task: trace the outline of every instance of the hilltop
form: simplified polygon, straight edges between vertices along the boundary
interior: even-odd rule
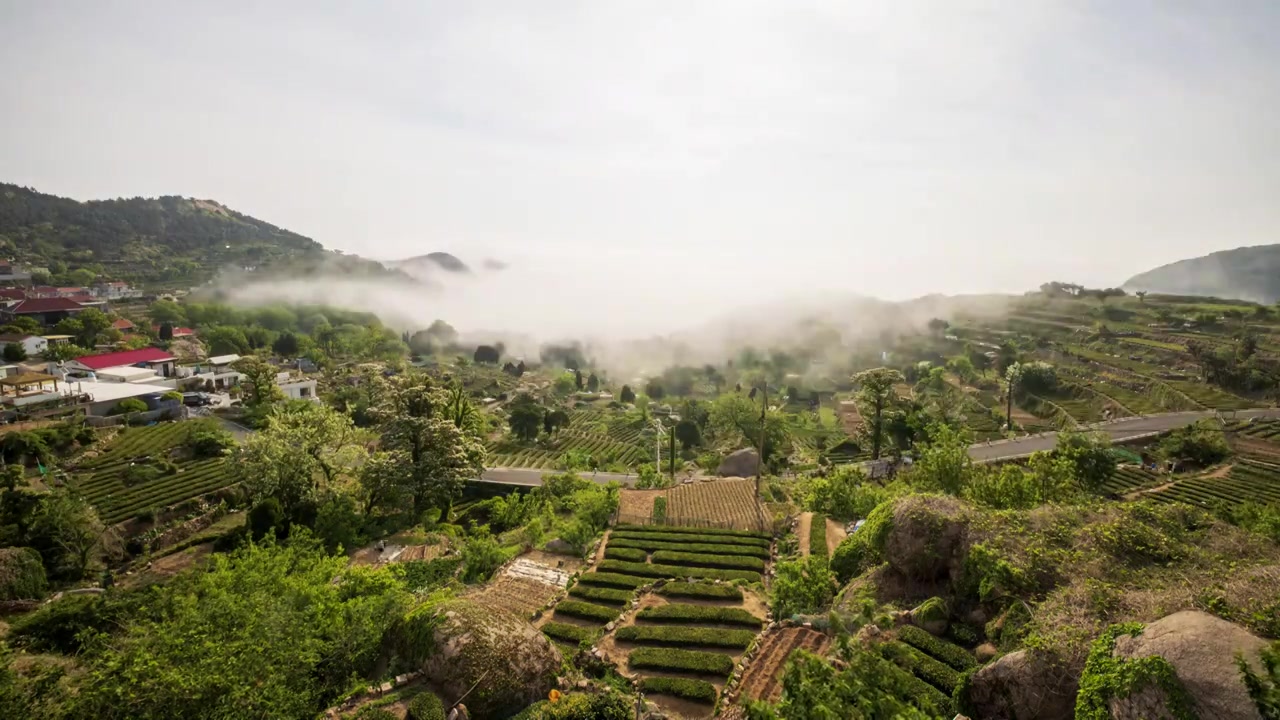
[[[1238,248],[1174,262],[1133,276],[1124,283],[1124,288],[1134,291],[1139,290],[1169,294],[1207,296],[1240,299],[1269,304],[1280,300],[1280,244]]]

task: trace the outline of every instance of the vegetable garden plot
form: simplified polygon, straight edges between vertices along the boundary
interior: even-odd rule
[[[785,628],[777,628],[766,635],[743,674],[739,692],[745,698],[775,702],[780,698],[782,691],[781,681],[787,660],[794,650],[803,649],[819,655],[824,655],[832,643],[828,635],[800,627]]]
[[[1119,495],[1147,485],[1152,485],[1160,480],[1160,476],[1153,472],[1133,466],[1120,466],[1113,475],[1101,488],[1101,493],[1109,495]]]
[[[688,525],[695,526],[701,524],[742,529],[763,530],[764,514],[756,501],[754,481],[743,479],[700,482],[678,486],[670,490],[668,495],[667,522],[672,525]]]

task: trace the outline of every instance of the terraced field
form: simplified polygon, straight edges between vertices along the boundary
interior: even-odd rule
[[[743,674],[740,689],[734,699],[741,698],[777,703],[782,693],[781,682],[787,659],[797,650],[806,650],[822,656],[831,647],[831,638],[824,634],[801,627],[777,628],[766,635]]]
[[[1145,486],[1157,484],[1161,476],[1148,470],[1138,467],[1126,465],[1118,467],[1114,475],[1105,483],[1101,489],[1102,494],[1113,496],[1118,496]]]
[[[1224,427],[1227,431],[1248,437],[1263,440],[1269,440],[1280,443],[1280,420],[1272,419],[1256,419],[1252,421],[1238,421],[1229,423]]]
[[[120,522],[148,509],[167,507],[232,484],[234,480],[233,466],[224,458],[194,459],[180,449],[187,441],[192,432],[217,421],[209,420],[194,420],[181,422],[169,422],[146,427],[125,429],[97,456],[83,461],[73,469],[70,485],[96,507],[103,521],[108,524]]]
[[[1257,407],[1257,403],[1232,394],[1211,385],[1182,381],[1169,381],[1169,385],[1198,403],[1210,409],[1229,410]]]
[[[1183,502],[1200,507],[1208,508],[1217,505],[1236,505],[1245,502],[1253,502],[1261,504],[1280,504],[1280,466],[1251,460],[1238,460],[1225,477],[1198,477],[1177,482],[1167,489],[1147,496],[1158,501],[1169,502]]]
[[[940,707],[950,707],[952,693],[960,680],[961,674],[977,666],[977,661],[967,650],[948,641],[934,636],[918,627],[907,625],[896,630],[896,639],[879,644],[878,649],[883,657],[897,667],[910,673],[918,682],[910,688],[911,694],[926,696]]]
[[[764,515],[756,502],[754,481],[746,479],[727,479],[679,485],[670,489],[667,496],[666,522],[671,525],[729,528],[743,530],[762,530],[764,521]]]
[[[542,469],[557,469],[565,453],[576,450],[588,453],[602,465],[618,463],[631,467],[650,460],[649,450],[641,444],[643,427],[624,419],[609,419],[605,412],[594,410],[576,410],[571,413],[569,427],[556,432],[549,445],[528,446],[505,438],[487,443],[491,466]]]

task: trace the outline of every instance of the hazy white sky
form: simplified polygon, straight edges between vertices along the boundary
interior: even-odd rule
[[[718,269],[713,287],[797,291],[828,287],[898,299],[923,293],[1028,289],[1050,278],[1113,285],[1153,265],[1222,248],[1280,241],[1280,3],[1270,0],[1179,0],[854,2],[609,2],[89,2],[0,0],[0,179],[82,199],[171,193],[213,199],[338,248],[384,259],[446,249],[473,263],[484,256],[607,271],[615,284],[668,279],[678,286],[698,282],[688,268]]]

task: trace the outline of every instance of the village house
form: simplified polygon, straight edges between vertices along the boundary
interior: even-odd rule
[[[34,298],[30,297],[0,311],[0,316],[7,320],[11,320],[18,317],[30,317],[44,325],[51,326],[63,319],[70,317],[82,311],[86,308],[78,302],[65,298]]]
[[[6,334],[0,334],[0,348],[5,348],[12,344],[17,344],[22,346],[27,356],[42,355],[48,347],[49,341],[45,338],[40,336],[34,335],[15,333],[8,333]]]
[[[176,358],[165,351],[157,348],[142,348],[144,349],[116,352],[82,357],[69,361],[65,365],[66,369],[90,373],[123,366],[133,366],[151,369],[158,375],[167,378],[176,376]]]
[[[211,357],[193,365],[180,366],[177,370],[177,377],[185,380],[183,387],[220,391],[239,385],[244,376],[232,368],[231,365],[242,358],[236,354]]]
[[[31,277],[31,271],[24,267],[6,260],[0,260],[0,283],[16,283],[29,281]]]
[[[116,300],[141,296],[141,290],[134,288],[124,281],[112,281],[94,284],[90,290],[93,297],[104,300]]]
[[[276,382],[287,398],[294,400],[307,400],[315,402],[319,402],[317,391],[317,383],[316,379],[301,377],[295,378],[288,372],[277,373]]]

